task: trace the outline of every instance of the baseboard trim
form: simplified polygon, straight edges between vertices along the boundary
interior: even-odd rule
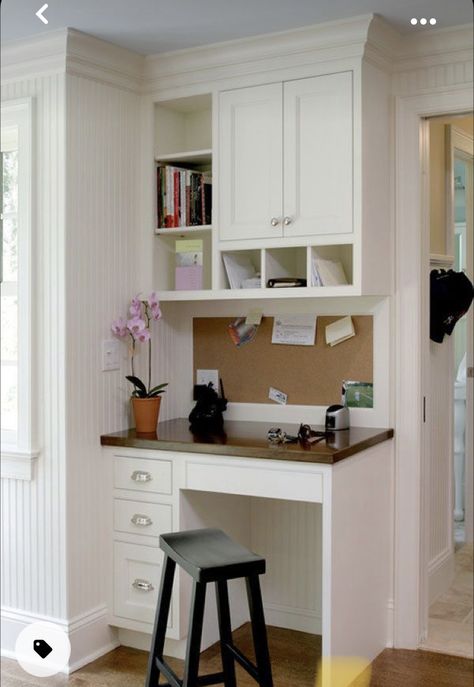
[[[303,609],[295,608],[273,604],[265,604],[264,608],[266,624],[273,626],[320,635],[322,634],[322,620],[321,616],[314,612]]]
[[[92,609],[69,620],[31,613],[27,613],[21,610],[9,608],[1,608],[1,634],[2,640],[1,655],[7,658],[15,659],[15,645],[17,637],[23,628],[32,623],[41,621],[54,623],[58,625],[68,634],[71,644],[71,655],[69,663],[63,671],[67,675],[73,672],[111,651],[120,645],[116,628],[112,628],[108,623],[108,612],[105,605]]]
[[[429,563],[428,568],[428,596],[430,605],[442,594],[448,590],[454,577],[455,568],[454,555],[454,551],[450,549],[446,549]]]
[[[150,634],[122,628],[118,629],[118,637],[121,645],[149,652],[150,650],[151,638]],[[164,654],[171,657],[184,660],[186,652],[186,639],[179,640],[166,638],[164,650]]]

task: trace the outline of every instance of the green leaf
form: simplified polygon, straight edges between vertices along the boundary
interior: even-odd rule
[[[137,377],[136,376],[128,375],[130,376],[126,376],[126,379],[132,383],[135,387],[135,391],[134,390],[133,395],[143,397],[142,394],[146,397],[147,394],[146,387],[142,381]],[[134,392],[138,391],[142,392],[143,393],[138,394]]]
[[[164,387],[168,386],[168,383],[165,383],[158,385],[151,389],[150,390],[148,395],[150,396],[152,395],[156,395],[157,391],[159,393],[161,393],[163,389],[164,391]]]

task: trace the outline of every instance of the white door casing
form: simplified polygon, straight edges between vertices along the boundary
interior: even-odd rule
[[[472,108],[472,88],[459,87],[421,95],[396,97],[395,109],[395,207],[396,225],[395,248],[396,254],[395,277],[396,281],[395,312],[395,384],[397,389],[395,411],[396,460],[395,471],[394,595],[395,599],[394,628],[394,647],[417,648],[425,630],[428,561],[426,556],[428,532],[425,523],[426,505],[423,501],[422,488],[425,483],[428,453],[425,449],[426,428],[423,424],[423,399],[427,390],[426,354],[429,339],[428,294],[429,283],[426,278],[429,261],[429,244],[426,224],[423,220],[420,123],[423,117],[467,111]]]

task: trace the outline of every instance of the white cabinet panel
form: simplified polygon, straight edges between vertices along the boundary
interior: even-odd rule
[[[286,219],[283,232],[288,236],[347,233],[353,231],[353,133],[352,72],[344,72],[288,82],[284,84],[284,212]]]
[[[142,622],[153,623],[155,614],[161,577],[163,554],[161,549],[120,542],[114,542],[114,569],[115,573],[114,586],[114,614],[119,617]]]
[[[166,494],[171,494],[172,488],[171,462],[166,461],[120,456],[114,456],[114,488]]]
[[[229,240],[282,237],[282,83],[273,84],[224,92],[220,96],[220,114],[219,149],[220,153],[219,176],[220,199],[219,210],[220,240]]]
[[[172,531],[172,505],[150,503],[143,501],[132,501],[120,499],[114,499],[114,527],[115,531],[157,537],[161,534]]]

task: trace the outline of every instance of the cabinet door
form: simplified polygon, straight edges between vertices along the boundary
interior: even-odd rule
[[[284,234],[290,236],[348,233],[353,231],[353,120],[352,97],[352,72],[334,74],[286,82],[284,88]]]
[[[265,238],[282,236],[282,83],[223,92],[220,96],[219,125],[219,220],[221,240],[232,240]]]

